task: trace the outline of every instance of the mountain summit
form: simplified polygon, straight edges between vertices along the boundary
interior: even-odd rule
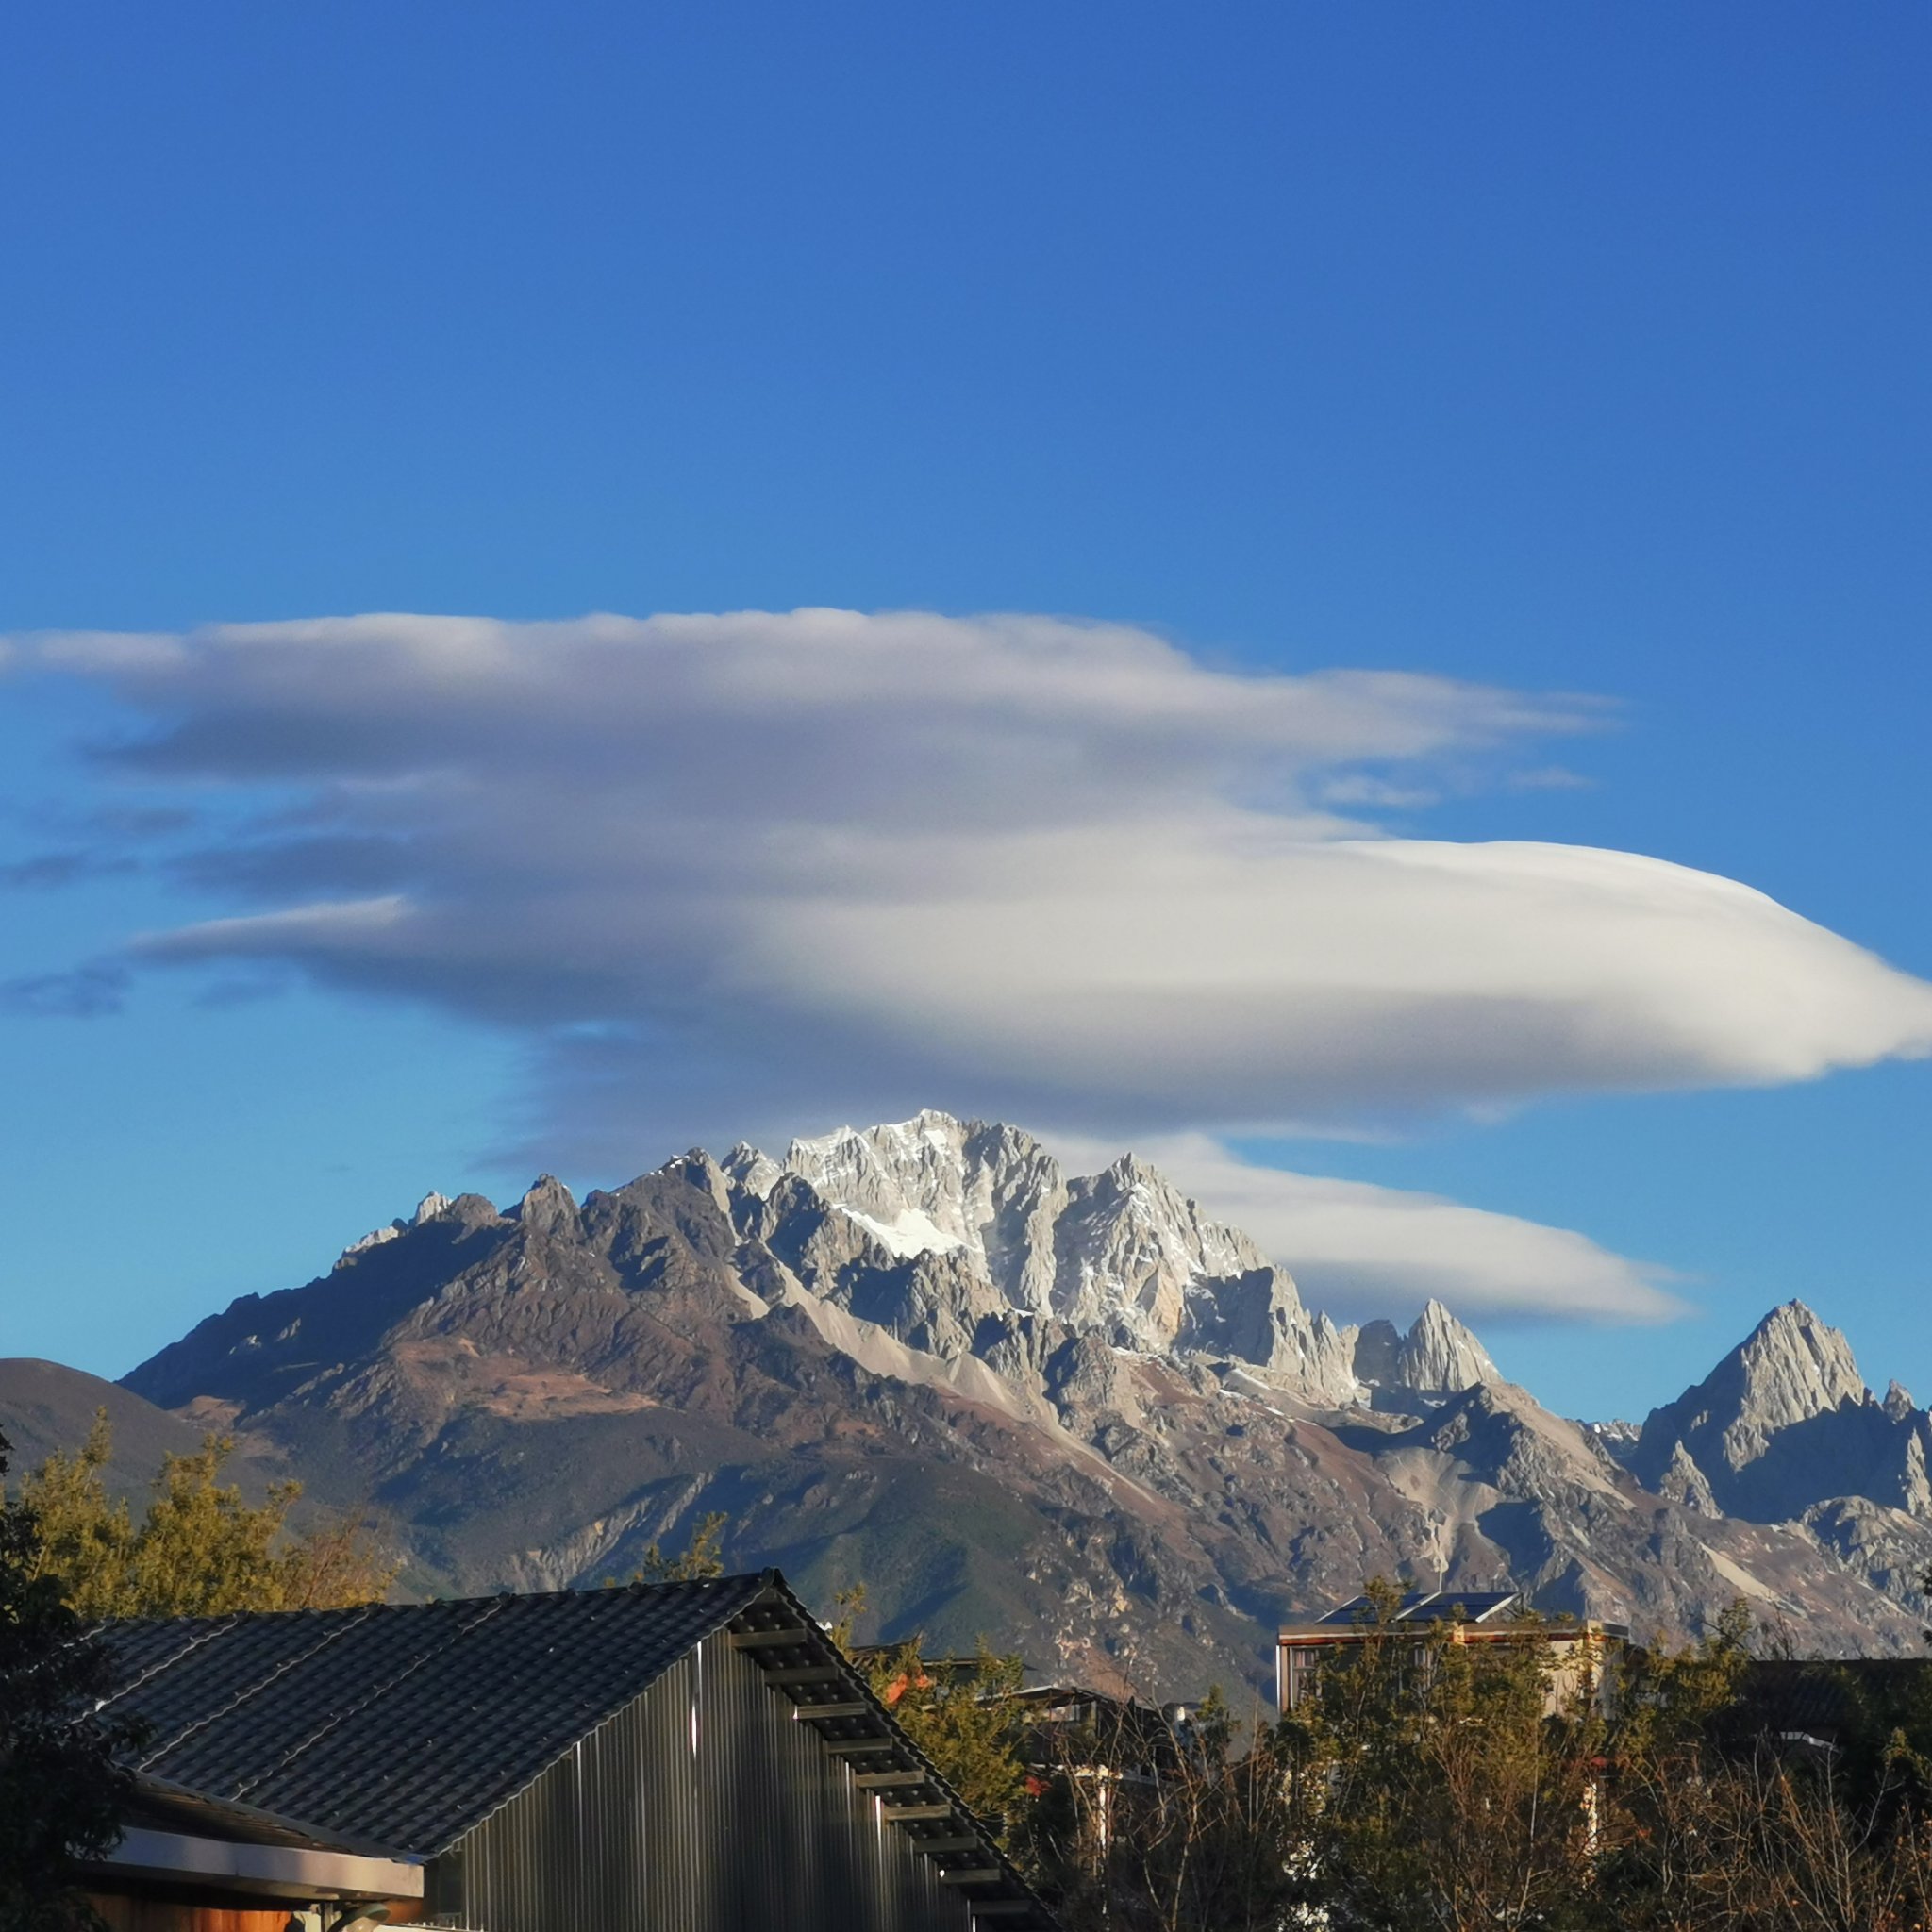
[[[995,1320],[974,1343],[994,1346],[1012,1333],[1006,1315],[1057,1323],[1132,1351],[1216,1351],[1285,1375],[1307,1393],[1348,1402],[1358,1393],[1353,1360],[1355,1334],[1307,1312],[1289,1274],[1273,1266],[1246,1235],[1208,1218],[1158,1170],[1127,1154],[1095,1176],[1069,1176],[1038,1141],[1011,1125],[969,1123],[928,1109],[907,1122],[792,1141],[782,1165],[893,1256],[913,1262],[941,1257],[996,1301],[972,1305]],[[733,1154],[734,1168],[771,1199],[779,1169],[747,1148]]]
[[[434,1196],[305,1286],[239,1300],[129,1374],[125,1387],[163,1408],[224,1420],[258,1456],[282,1458],[321,1501],[377,1504],[408,1558],[407,1586],[435,1595],[597,1582],[719,1509],[734,1564],[779,1563],[819,1599],[863,1579],[872,1635],[969,1647],[981,1632],[1024,1650],[1036,1667],[1156,1693],[1266,1675],[1271,1624],[1387,1574],[1524,1589],[1547,1610],[1612,1618],[1649,1635],[1693,1633],[1740,1593],[1802,1627],[1819,1648],[1915,1646],[1916,1571],[1932,1554],[1924,1476],[1927,1420],[1902,1393],[1872,1400],[1838,1336],[1803,1309],[1779,1310],[1704,1384],[1650,1419],[1635,1444],[1553,1415],[1502,1378],[1480,1341],[1438,1303],[1410,1324],[1341,1325],[1305,1307],[1289,1273],[1131,1154],[1091,1175],[1072,1174],[1020,1128],[933,1113],[791,1142],[781,1159],[741,1144],[721,1160],[699,1149],[582,1203],[546,1175],[506,1212],[477,1195]]]
[[[1882,1402],[1867,1388],[1846,1337],[1795,1299],[1774,1309],[1701,1382],[1649,1416],[1628,1458],[1634,1472],[1659,1488],[1684,1487],[1707,1507],[1757,1520],[1802,1520],[1842,1498],[1861,1498],[1922,1521],[1932,1519],[1932,1485],[1926,1477],[1932,1422],[1894,1382]]]

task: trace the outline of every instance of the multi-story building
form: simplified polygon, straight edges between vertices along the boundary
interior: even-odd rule
[[[1307,1696],[1324,1665],[1371,1643],[1400,1643],[1409,1646],[1420,1668],[1437,1641],[1484,1645],[1538,1643],[1547,1647],[1550,1669],[1548,1702],[1551,1711],[1570,1707],[1583,1691],[1600,1700],[1607,1696],[1613,1680],[1605,1663],[1628,1641],[1626,1626],[1597,1621],[1567,1622],[1533,1616],[1518,1591],[1410,1591],[1396,1599],[1361,1594],[1311,1622],[1281,1626],[1276,1652],[1276,1689],[1278,1708],[1287,1716]]]

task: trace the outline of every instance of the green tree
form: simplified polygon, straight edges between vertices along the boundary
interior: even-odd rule
[[[633,1575],[631,1581],[650,1584],[708,1579],[724,1574],[723,1540],[729,1522],[726,1512],[708,1512],[694,1527],[683,1553],[675,1557],[667,1557],[655,1540],[645,1551],[639,1569]]]
[[[109,1497],[104,1475],[112,1453],[111,1429],[102,1410],[82,1447],[71,1455],[55,1454],[21,1482],[21,1498],[40,1526],[36,1574],[54,1581],[70,1609],[85,1620],[132,1616],[211,1615],[245,1610],[338,1607],[382,1598],[394,1579],[394,1565],[381,1558],[353,1517],[325,1517],[304,1534],[290,1534],[287,1520],[302,1491],[296,1482],[271,1484],[262,1504],[250,1506],[238,1486],[221,1481],[233,1441],[210,1434],[196,1453],[166,1455],[144,1515],[137,1526],[125,1503]]]
[[[38,1524],[37,1574],[54,1579],[69,1607],[82,1619],[96,1620],[125,1613],[134,1557],[135,1533],[126,1502],[108,1497],[103,1473],[111,1458],[111,1430],[105,1408],[97,1412],[85,1443],[70,1457],[57,1453],[24,1479],[22,1498]]]
[[[861,1580],[846,1588],[835,1591],[833,1598],[834,1619],[825,1627],[834,1643],[848,1655],[854,1652],[857,1624],[865,1612],[868,1592],[865,1583]]]
[[[1305,1906],[1339,1931],[1453,1932],[1582,1924],[1592,1888],[1605,1736],[1594,1682],[1561,1666],[1548,1629],[1532,1620],[1505,1641],[1468,1641],[1462,1625],[1399,1625],[1397,1592],[1379,1583],[1372,1589],[1362,1639],[1322,1668],[1311,1695],[1279,1731],[1293,1803],[1284,1857],[1297,1874]]]
[[[45,1569],[40,1526],[31,1506],[0,1493],[0,1932],[58,1932],[97,1923],[73,1887],[76,1860],[109,1851],[119,1836],[121,1809],[132,1783],[114,1755],[139,1741],[133,1728],[101,1722],[95,1708],[113,1688],[109,1658],[62,1597],[59,1581]],[[0,1477],[6,1473],[9,1444],[0,1436]]]
[[[1095,1701],[1084,1721],[1053,1727],[1018,1848],[1070,1932],[1272,1932],[1295,1923],[1291,1785],[1272,1727],[1235,1720],[1217,1688],[1197,1710],[1171,1724],[1149,1706]]]
[[[1853,1698],[1834,1749],[1768,1728],[1742,1696],[1757,1633],[1746,1607],[1735,1605],[1699,1642],[1631,1657],[1606,1686],[1578,1666],[1578,1646],[1533,1620],[1507,1633],[1397,1625],[1395,1591],[1374,1586],[1359,1643],[1340,1646],[1293,1716],[1247,1739],[1217,1699],[1172,1728],[1140,1707],[1095,1705],[1100,1718],[1058,1737],[1015,1841],[1072,1932],[1472,1932],[1507,1926],[1547,1932],[1924,1932],[1932,1924],[1932,1830],[1918,1744],[1917,1673],[1851,1673],[1845,1687],[1878,1700],[1865,1712]]]
[[[1611,1777],[1598,1875],[1606,1908],[1659,1932],[1698,1932],[1736,1922],[1724,1901],[1739,1897],[1748,1855],[1750,1794],[1737,1776],[1732,1731],[1750,1656],[1753,1623],[1747,1604],[1732,1603],[1703,1638],[1674,1652],[1659,1648],[1628,1658],[1619,1690],[1620,1718],[1610,1743]]]
[[[1022,1658],[995,1653],[982,1638],[972,1658],[924,1659],[917,1638],[891,1648],[860,1654],[858,1659],[876,1695],[969,1807],[996,1835],[1007,1836],[1024,1796],[1026,1774],[1021,1752],[1022,1720],[1014,1699],[1024,1679]]]

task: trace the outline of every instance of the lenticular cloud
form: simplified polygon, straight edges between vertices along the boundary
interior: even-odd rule
[[[395,615],[221,628],[182,636],[72,635],[20,641],[17,663],[107,684],[129,709],[129,736],[101,755],[127,780],[209,801],[201,834],[170,863],[226,914],[141,941],[141,959],[274,961],[327,981],[419,999],[562,1046],[592,1036],[725,1086],[747,1114],[809,1089],[824,1106],[946,1093],[1076,1128],[1248,1126],[1377,1109],[1512,1102],[1554,1091],[1782,1082],[1932,1048],[1932,989],[1739,883],[1628,854],[1536,843],[1462,845],[1388,837],[1335,802],[1421,797],[1442,768],[1507,770],[1524,747],[1599,723],[1601,708],[1399,673],[1257,675],[1208,667],[1145,631],[1033,618],[808,611],[525,625]],[[257,794],[275,807],[238,818],[234,801]]]

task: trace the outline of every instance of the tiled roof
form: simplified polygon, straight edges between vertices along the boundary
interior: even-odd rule
[[[409,1606],[119,1623],[104,1628],[125,1679],[112,1707],[146,1719],[152,1733],[138,1768],[199,1792],[429,1855],[441,1851],[526,1786],[579,1739],[631,1702],[692,1646],[784,1586],[769,1573],[713,1580]]]

